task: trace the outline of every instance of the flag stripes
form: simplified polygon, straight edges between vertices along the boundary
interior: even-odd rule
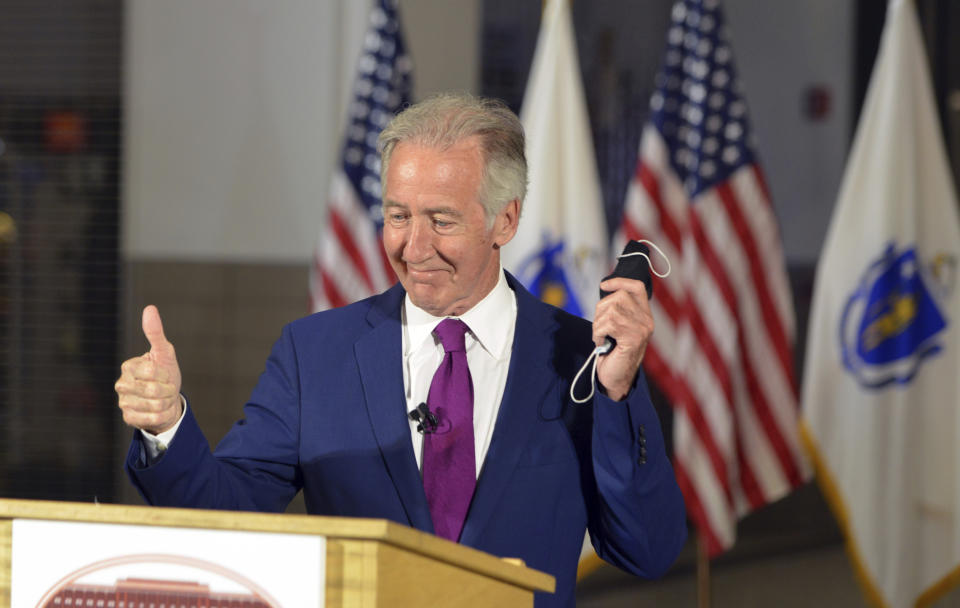
[[[657,324],[644,365],[674,406],[676,469],[691,515],[704,535],[712,556],[733,545],[737,518],[778,498],[803,482],[807,475],[796,430],[797,400],[792,360],[793,320],[775,221],[759,168],[745,165],[726,180],[690,199],[669,165],[667,147],[656,127],[648,126],[644,132],[639,166],[628,196],[623,222],[613,249],[621,248],[625,239],[645,238],[655,241],[675,263],[677,277],[659,281],[651,304]]]

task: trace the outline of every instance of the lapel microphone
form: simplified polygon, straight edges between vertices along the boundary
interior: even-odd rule
[[[416,430],[422,434],[430,434],[436,431],[438,424],[438,418],[429,408],[426,402],[421,402],[416,408],[408,413],[408,417],[417,423]]]

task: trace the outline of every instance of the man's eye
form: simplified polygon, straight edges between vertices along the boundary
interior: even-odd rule
[[[452,226],[454,224],[451,222],[440,219],[436,219],[436,217],[433,221],[435,226],[439,228],[444,228]]]

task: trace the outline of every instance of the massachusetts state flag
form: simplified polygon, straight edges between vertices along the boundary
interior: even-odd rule
[[[657,281],[651,306],[657,325],[645,355],[644,368],[669,399],[674,411],[674,466],[689,512],[712,556],[734,545],[737,520],[748,512],[784,496],[807,479],[808,473],[800,443],[793,357],[795,319],[778,227],[751,137],[750,125],[719,3],[715,0],[685,0],[674,3],[665,56],[651,101],[651,116],[642,134],[638,166],[628,192],[622,224],[612,248],[620,252],[626,239],[648,239],[658,245],[672,262],[673,271],[667,279]]]
[[[599,297],[598,284],[608,269],[607,239],[600,188],[572,26],[568,0],[551,0],[545,5],[539,37],[520,116],[525,130],[530,183],[516,237],[502,250],[502,262],[530,291],[545,301],[591,320]]]
[[[344,305],[380,292],[397,281],[382,247],[381,236],[383,221],[381,201],[380,160],[376,139],[397,111],[410,102],[411,82],[411,62],[404,45],[396,0],[376,0],[372,9],[361,55],[359,61],[340,164],[333,172],[329,195],[327,221],[318,239],[310,281],[311,310],[316,311]]]
[[[817,272],[809,328],[803,395],[804,437],[812,454],[819,482],[846,537],[856,573],[873,605],[894,607],[930,605],[960,581],[960,291],[957,286],[960,239],[958,204],[948,165],[913,1],[891,0],[879,52]]]

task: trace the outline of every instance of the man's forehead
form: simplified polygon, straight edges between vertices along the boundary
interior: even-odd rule
[[[427,145],[414,141],[399,142],[391,154],[389,167],[384,176],[383,191],[384,204],[404,204],[411,193],[424,192],[446,193],[460,198],[464,196],[463,188],[471,188],[478,198],[484,177],[484,165],[477,141],[467,138],[452,146]]]
[[[415,151],[422,153],[439,156],[469,152],[477,154],[477,160],[483,161],[483,141],[479,135],[471,135],[452,140],[445,140],[433,141],[426,138],[414,138],[399,141],[394,147],[391,156],[395,157],[398,152],[409,153]]]

